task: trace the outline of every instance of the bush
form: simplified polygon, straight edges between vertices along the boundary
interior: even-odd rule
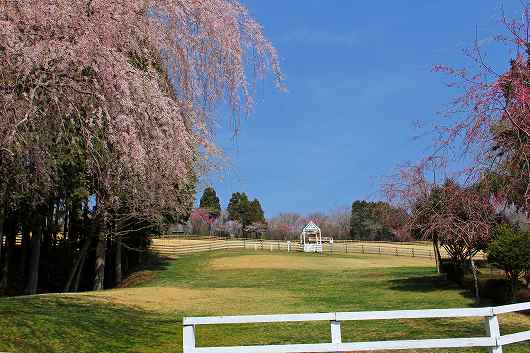
[[[496,304],[506,304],[512,300],[511,294],[511,286],[508,280],[500,278],[496,279],[490,279],[485,282],[482,287],[481,290],[482,295],[492,300]]]
[[[506,277],[510,284],[509,290],[511,299],[513,301],[519,280],[524,273],[530,271],[530,234],[527,232],[522,232],[509,225],[501,225],[494,231],[494,239],[488,248],[488,261],[493,264],[504,270]]]
[[[518,302],[530,302],[530,289],[526,288],[522,288],[515,293],[515,297]]]
[[[448,260],[442,260],[440,267],[441,272],[445,274],[446,274],[447,279],[455,282],[461,286],[462,286],[464,281],[465,271],[463,267],[459,266],[456,265]]]

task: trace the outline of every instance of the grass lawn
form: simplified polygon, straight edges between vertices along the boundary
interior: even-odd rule
[[[153,278],[133,288],[128,288],[70,295],[46,295],[0,299],[0,351],[21,352],[181,352],[182,331],[181,322],[183,316],[321,312],[338,311],[471,307],[473,300],[454,285],[437,277],[432,264],[426,259],[374,255],[344,256],[325,256],[301,254],[226,251],[199,254],[170,261],[156,270]],[[480,336],[484,335],[484,322],[480,319],[440,319],[436,320],[416,320],[343,322],[343,341]],[[198,329],[199,345],[221,345],[329,342],[329,323],[314,323],[204,326]],[[530,329],[530,318],[520,314],[501,315],[501,332],[506,333]],[[513,345],[504,352],[530,352],[530,345]],[[485,350],[452,350],[437,350],[437,352],[480,352]]]

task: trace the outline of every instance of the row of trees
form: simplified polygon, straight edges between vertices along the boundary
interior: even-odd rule
[[[220,201],[215,191],[212,187],[207,187],[204,191],[199,204],[199,208],[194,209],[191,215],[192,231],[195,234],[239,235],[259,237],[266,233],[267,225],[264,212],[257,197],[250,201],[246,193],[236,192],[232,194],[225,212],[221,209]]]
[[[363,200],[358,200],[353,202],[351,210],[350,225],[350,234],[352,239],[359,240],[378,240],[399,241],[412,240],[409,232],[402,232],[402,225],[406,222],[407,216],[405,211],[401,209],[392,207],[390,204],[381,201],[375,202],[371,202]]]
[[[350,210],[346,207],[340,207],[325,213],[316,212],[307,215],[303,215],[296,213],[282,213],[275,217],[269,220],[269,227],[268,234],[273,239],[294,240],[298,240],[303,227],[311,221],[315,222],[321,229],[323,236],[331,236],[337,239],[350,239]]]
[[[199,207],[193,211],[191,221],[194,234],[238,235],[268,237],[275,239],[297,239],[304,226],[312,220],[320,227],[324,235],[338,239],[375,240],[383,240],[396,241],[411,240],[409,233],[400,233],[401,227],[406,220],[406,214],[403,210],[396,208],[385,202],[354,201],[351,210],[345,207],[336,208],[326,213],[317,212],[306,215],[295,213],[283,213],[266,221],[259,200],[255,199],[251,201],[245,193],[235,192],[230,199],[226,211],[222,211],[219,199],[213,187],[207,187],[204,191],[200,200]]]
[[[260,203],[258,199],[249,200],[248,196],[244,193],[236,192],[232,194],[226,210],[222,210],[219,199],[214,189],[208,186],[204,191],[199,204],[199,208],[194,209],[191,215],[192,233],[197,234],[212,234],[224,236],[234,235],[288,240],[297,240],[305,224],[312,220],[318,224],[324,235],[331,236],[337,239],[350,239],[350,209],[343,207],[334,209],[327,213],[312,213],[305,216],[297,213],[282,213],[275,217],[266,220]]]
[[[213,142],[214,110],[219,101],[226,100],[231,107],[236,124],[241,111],[249,111],[252,106],[253,83],[271,67],[280,86],[282,79],[275,50],[243,6],[233,0],[196,1],[192,0],[162,1],[45,0],[41,1],[13,0],[0,4],[0,292],[33,294],[38,290],[71,291],[109,287],[120,282],[124,273],[141,261],[151,234],[164,222],[180,221],[189,217],[194,200],[196,181],[220,152]]]
[[[405,210],[407,216],[403,220],[403,229],[421,238],[432,240],[435,248],[442,245],[450,255],[453,268],[462,273],[468,265],[473,275],[475,292],[479,300],[478,271],[473,260],[476,253],[482,250],[489,253],[490,261],[505,270],[513,285],[530,266],[527,253],[519,247],[527,247],[525,229],[529,225],[530,199],[530,27],[528,6],[523,3],[522,16],[516,19],[501,18],[506,32],[490,37],[509,47],[515,55],[507,60],[508,65],[504,72],[497,72],[484,61],[485,55],[478,39],[473,47],[464,52],[475,66],[470,69],[457,69],[440,65],[435,66],[434,71],[447,73],[455,79],[450,85],[461,90],[463,94],[455,99],[451,108],[444,114],[445,122],[435,126],[434,149],[436,153],[426,156],[420,163],[406,165],[384,183],[383,190],[394,207]],[[465,169],[460,171],[450,167],[452,161],[462,162],[462,152],[469,162]],[[435,176],[442,172],[449,178],[442,184],[437,184]]]

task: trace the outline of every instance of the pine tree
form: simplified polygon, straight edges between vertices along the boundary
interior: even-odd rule
[[[249,222],[252,223],[257,222],[261,223],[265,223],[265,219],[264,212],[258,199],[256,197],[254,200],[249,203]]]
[[[211,187],[207,187],[204,191],[202,196],[200,200],[200,207],[206,210],[211,218],[217,219],[220,215],[221,207],[219,199],[216,194],[215,190]]]
[[[240,201],[238,209],[238,212],[240,216],[240,221],[243,226],[244,227],[252,223],[250,216],[250,203],[247,195],[243,192],[240,196]]]
[[[251,209],[250,202],[246,193],[233,192],[227,208],[228,216],[229,220],[238,221],[243,227],[252,223],[253,221]]]
[[[365,222],[367,218],[368,214],[367,210],[368,204],[365,200],[353,202],[351,215],[350,222],[350,232],[352,239],[360,240],[366,238],[369,231],[368,230]]]
[[[228,217],[229,220],[236,221],[242,224],[241,219],[240,210],[241,198],[241,194],[238,192],[234,192],[236,193],[233,193],[229,201],[229,203],[227,207]]]

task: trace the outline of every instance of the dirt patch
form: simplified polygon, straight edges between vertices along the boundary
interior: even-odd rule
[[[81,298],[87,300],[125,305],[152,311],[165,312],[196,312],[199,308],[206,315],[217,315],[224,314],[228,315],[245,314],[268,313],[279,310],[290,311],[297,307],[298,299],[294,294],[288,291],[280,291],[249,288],[210,288],[200,289],[165,287],[145,287],[143,288],[128,288],[76,294],[72,295],[79,299]]]
[[[129,276],[123,280],[121,284],[120,283],[119,288],[126,288],[135,286],[139,284],[147,282],[151,280],[155,277],[155,274],[151,271],[140,271],[135,273],[134,273]]]
[[[243,256],[223,257],[214,259],[209,263],[212,268],[217,269],[285,269],[308,270],[325,270],[334,271],[342,269],[390,268],[395,267],[421,267],[434,266],[433,261],[429,259],[385,256],[361,256],[349,258],[345,257],[336,257],[313,255],[315,256],[279,255],[241,255]]]

